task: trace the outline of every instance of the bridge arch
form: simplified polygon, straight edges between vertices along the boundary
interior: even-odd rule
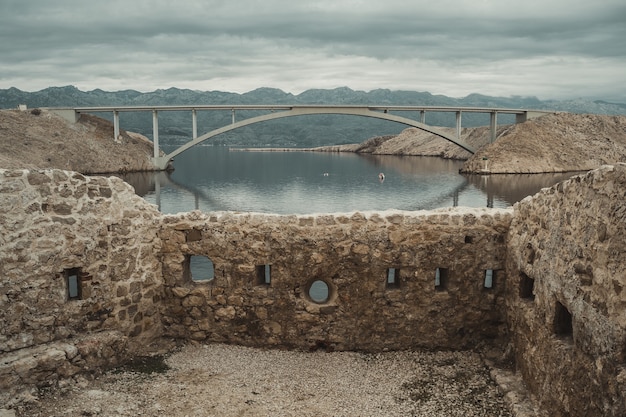
[[[246,126],[266,121],[289,117],[317,114],[331,114],[350,115],[376,118],[395,122],[420,129],[440,137],[464,149],[473,154],[475,151],[470,145],[460,139],[448,134],[442,130],[408,118],[384,112],[372,110],[366,107],[320,107],[306,106],[298,107],[294,106],[287,110],[282,110],[277,112],[250,118],[213,130],[190,141],[168,154],[163,156],[155,157],[154,162],[159,169],[166,169],[169,163],[173,158],[200,143],[215,136]]]

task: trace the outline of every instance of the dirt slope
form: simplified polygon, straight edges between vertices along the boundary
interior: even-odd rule
[[[626,161],[626,116],[585,115],[562,113],[548,115],[519,124],[513,125],[492,144],[481,149],[466,162],[463,171],[474,173],[538,173],[580,171],[594,169],[602,165]]]
[[[151,142],[141,135],[121,131],[121,139],[117,142],[113,140],[113,124],[103,119],[88,115],[82,115],[78,123],[73,124],[58,116],[44,110],[34,109],[25,111],[11,110],[0,111],[0,168],[12,169],[17,168],[56,168],[77,171],[85,174],[126,172],[154,170],[151,160],[153,150]]]

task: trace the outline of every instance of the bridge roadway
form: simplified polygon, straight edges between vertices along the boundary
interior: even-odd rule
[[[118,106],[51,108],[47,109],[64,117],[72,122],[76,122],[81,113],[113,112],[114,139],[119,138],[120,127],[119,112],[153,112],[153,128],[154,164],[160,169],[165,169],[175,156],[212,137],[241,127],[274,119],[315,114],[336,114],[369,117],[392,121],[421,129],[449,141],[473,154],[475,150],[461,138],[461,123],[462,113],[490,113],[490,130],[492,143],[496,138],[497,114],[516,114],[516,124],[546,114],[548,111],[520,109],[465,107],[411,106],[327,105],[176,105],[172,106]],[[192,111],[192,140],[166,155],[160,156],[158,113],[165,111]],[[232,124],[211,131],[201,136],[197,135],[197,111],[232,111]],[[456,135],[451,135],[441,128],[425,124],[425,116],[426,112],[452,112],[456,114]],[[235,116],[237,110],[257,110],[270,112],[263,115],[236,121]],[[392,114],[392,112],[420,112],[420,121]]]

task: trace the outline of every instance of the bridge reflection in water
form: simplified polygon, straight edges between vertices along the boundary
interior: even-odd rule
[[[573,175],[559,174],[468,176],[457,174],[462,162],[430,157],[405,157],[376,155],[334,154],[303,152],[234,152],[222,147],[198,147],[196,152],[189,152],[184,161],[174,173],[146,173],[125,175],[124,179],[131,183],[138,193],[167,213],[195,210],[212,211],[252,211],[285,214],[308,214],[312,213],[381,210],[389,209],[416,210],[455,206],[492,207],[505,207]],[[378,179],[378,172],[384,172],[387,176],[382,184]]]

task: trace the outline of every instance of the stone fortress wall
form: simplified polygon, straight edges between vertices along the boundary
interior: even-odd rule
[[[157,236],[159,211],[134,196],[132,188],[116,178],[86,177],[74,172],[55,170],[44,171],[0,170],[0,403],[8,403],[10,391],[23,385],[53,383],[60,378],[121,363],[145,343],[161,334],[160,307],[162,288],[161,268],[158,256],[160,241]]]
[[[543,409],[549,410],[551,416],[626,416],[626,163],[613,166],[606,166],[557,185],[521,202],[516,207],[508,239],[507,271],[509,280],[506,295],[509,331],[515,351],[516,363],[530,389],[537,397]]]
[[[504,290],[505,238],[511,218],[511,210],[459,209],[434,212],[391,212],[340,215],[296,216],[194,212],[178,216],[165,216],[161,231],[164,292],[162,315],[164,334],[173,337],[261,346],[285,346],[303,349],[316,349],[380,351],[386,349],[470,347],[505,334]],[[195,282],[188,269],[189,256],[205,256],[214,263],[214,279]],[[311,287],[325,284],[328,289],[328,300],[311,298]],[[491,283],[484,282],[488,270],[492,271]],[[439,267],[439,286],[435,281]]]
[[[552,415],[625,415],[626,374],[624,367],[626,348],[625,269],[626,165],[604,167],[551,188],[508,209],[448,209],[426,212],[387,212],[288,216],[242,213],[190,213],[162,215],[117,178],[87,177],[68,171],[0,170],[0,401],[10,405],[20,387],[50,384],[78,373],[112,367],[146,350],[151,342],[165,337],[243,344],[251,346],[372,351],[419,348],[469,348],[512,343],[518,369],[544,409]],[[190,266],[196,261],[209,259],[211,268],[203,276]],[[310,288],[327,285],[327,296],[318,297]]]

